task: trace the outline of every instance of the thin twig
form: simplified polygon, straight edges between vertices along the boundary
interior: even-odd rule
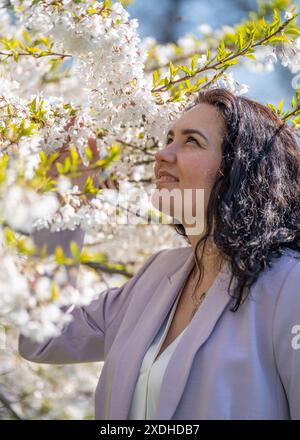
[[[297,108],[289,113],[283,117],[281,118],[284,122],[285,121],[295,115],[295,117],[297,113],[300,112],[300,108],[298,105]]]
[[[108,267],[104,264],[96,262],[84,262],[80,264],[83,265],[84,265],[99,271],[110,274],[120,274],[130,278],[133,277],[134,274],[122,269],[110,268]]]
[[[23,418],[12,408],[11,404],[1,391],[0,392],[0,400],[3,405],[15,418],[19,420],[23,420]]]
[[[24,53],[20,53],[16,52],[18,56],[30,56],[36,58],[38,58],[50,56],[56,56],[60,58],[67,58],[71,57],[72,59],[72,55],[66,54],[53,53],[41,54]],[[0,55],[10,57],[14,56],[14,53],[10,53],[0,52]]]

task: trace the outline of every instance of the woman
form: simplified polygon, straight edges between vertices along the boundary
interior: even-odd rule
[[[74,318],[64,329],[61,335],[41,345],[19,335],[19,353],[32,362],[63,363],[105,361],[95,395],[96,419],[191,419],[300,419],[300,338],[298,332],[300,321],[299,202],[300,198],[299,179],[300,152],[295,133],[266,107],[245,97],[237,97],[223,89],[212,89],[199,94],[194,104],[170,128],[165,147],[156,154],[155,172],[158,188],[194,189],[204,188],[205,227],[201,235],[185,234],[187,223],[175,225],[176,230],[186,238],[189,246],[162,250],[150,257],[133,278],[121,287],[108,289],[88,306],[74,308],[71,312]],[[176,179],[168,182],[160,176],[167,173]]]

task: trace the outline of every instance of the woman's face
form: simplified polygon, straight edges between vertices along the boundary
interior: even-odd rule
[[[166,189],[170,191],[176,188],[180,190],[185,201],[188,193],[183,191],[185,189],[192,189],[193,198],[188,205],[193,207],[193,215],[196,215],[198,211],[195,206],[196,194],[195,189],[204,189],[203,195],[204,211],[205,214],[211,190],[217,176],[217,173],[222,161],[222,152],[221,147],[223,134],[225,130],[225,125],[222,117],[214,106],[205,103],[201,103],[186,112],[171,126],[167,135],[166,143],[165,147],[156,153],[154,169],[156,180],[156,190]],[[159,175],[164,172],[169,173],[177,179],[177,181],[164,181]],[[176,210],[174,213],[174,207],[173,198],[171,198],[171,213],[167,214],[176,217]],[[155,204],[158,209],[165,212],[163,207]],[[181,217],[180,219],[183,224],[185,223]]]

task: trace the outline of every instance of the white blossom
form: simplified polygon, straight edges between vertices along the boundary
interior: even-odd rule
[[[293,15],[291,12],[287,11],[286,11],[284,15],[284,19],[287,20],[288,20],[292,19]]]
[[[235,80],[232,74],[232,73],[225,74],[225,72],[222,77],[218,80],[217,85],[219,87],[225,88],[226,89],[237,95],[241,95],[247,93],[249,89],[249,86],[245,84],[241,84],[239,81]]]
[[[197,27],[197,28],[203,35],[208,36],[206,35],[211,35],[213,33],[213,29],[212,29],[211,25],[207,24],[202,24]]]
[[[18,185],[14,185],[7,188],[4,196],[2,200],[0,200],[0,209],[5,220],[13,229],[31,232],[35,222],[36,221],[41,218],[51,218],[58,207],[58,202],[54,194],[47,193],[39,195],[34,191],[30,189],[26,189]]]

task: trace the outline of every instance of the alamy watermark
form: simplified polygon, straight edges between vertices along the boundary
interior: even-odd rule
[[[296,350],[300,349],[300,324],[293,326],[291,331],[292,335],[296,335],[292,337],[291,344],[293,349]]]
[[[97,198],[101,204],[101,215],[97,218],[97,222],[101,224],[131,224],[184,224],[187,235],[198,235],[202,233],[204,229],[204,189],[198,188],[183,189],[177,188],[170,189],[166,188],[145,190],[146,189],[137,189],[116,190],[112,189],[103,189]]]

